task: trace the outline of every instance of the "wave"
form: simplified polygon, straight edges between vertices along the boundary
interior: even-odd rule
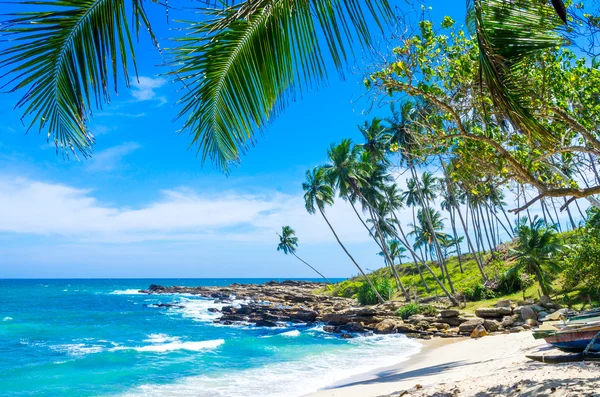
[[[179,340],[179,337],[174,337],[164,334],[159,333],[157,334],[151,334],[147,335],[147,339],[142,340],[145,342],[155,343],[174,342]]]
[[[296,329],[297,330],[293,330],[281,333],[280,336],[289,337],[295,337],[300,336],[300,331]]]
[[[125,290],[116,290],[109,293],[112,295],[136,295],[141,294],[138,289],[127,289]]]
[[[263,397],[296,397],[317,391],[331,384],[346,378],[406,360],[420,350],[420,344],[401,335],[385,335],[387,336],[360,337],[350,340],[349,344],[337,345],[333,350],[326,350],[293,360],[270,364],[260,367],[243,370],[232,371],[211,376],[201,376],[184,378],[173,384],[167,385],[142,385],[120,397],[161,397],[167,395],[175,397],[192,395],[196,397],[240,397],[244,396]]]
[[[99,353],[106,350],[106,346],[94,345],[88,345],[81,343],[77,343],[73,344],[65,344],[49,346],[50,349],[59,352],[65,353],[70,356],[83,356],[88,354],[92,354]]]
[[[213,349],[219,347],[226,342],[222,339],[214,340],[196,342],[174,342],[163,344],[156,344],[147,346],[132,348],[139,352],[153,352],[160,353],[178,350],[199,351],[209,349]]]
[[[10,321],[14,319],[11,317],[5,317],[4,316],[3,321]]]

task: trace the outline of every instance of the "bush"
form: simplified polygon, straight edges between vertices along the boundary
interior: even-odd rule
[[[357,293],[363,284],[362,282],[358,281],[346,280],[336,285],[334,291],[332,295],[335,296],[349,298],[353,298]]]
[[[438,310],[434,306],[428,305],[421,305],[414,303],[410,304],[406,305],[397,310],[396,314],[403,319],[406,319],[414,315],[418,314],[422,314],[429,317],[437,316]]]
[[[476,284],[468,287],[463,291],[464,298],[469,301],[480,301],[480,300],[496,298],[497,294],[491,289],[487,289],[484,285],[480,284]]]
[[[516,271],[511,269],[503,273],[500,278],[499,283],[497,290],[501,295],[507,295],[526,290],[529,287],[534,284],[533,278],[526,273],[520,271]]]
[[[370,286],[367,282],[363,282],[359,288],[357,292],[357,298],[358,302],[362,305],[373,305],[379,303],[376,295]],[[374,285],[376,289],[382,297],[387,298],[391,295],[393,288],[390,279],[386,278],[373,278],[372,276],[371,280]]]
[[[402,307],[397,310],[396,314],[403,319],[406,319],[412,316],[420,313],[419,309],[419,305],[415,303],[411,303]]]

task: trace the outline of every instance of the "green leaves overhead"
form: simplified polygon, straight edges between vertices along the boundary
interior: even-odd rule
[[[23,118],[29,118],[29,129],[36,124],[40,130],[46,130],[49,138],[53,137],[55,144],[61,149],[81,152],[84,156],[88,155],[94,139],[87,126],[93,106],[101,107],[102,103],[110,101],[110,80],[117,91],[117,74],[122,70],[125,84],[129,84],[130,65],[134,72],[136,68],[129,22],[126,16],[126,4],[131,3],[136,30],[141,26],[150,27],[140,0],[49,0],[45,1],[21,1],[21,5],[31,7],[31,11],[10,14],[1,32],[12,45],[0,52],[0,67],[8,71],[3,76],[10,75],[11,79],[2,87],[11,91],[27,91],[16,106],[24,109]]]
[[[172,50],[174,74],[185,86],[185,92],[181,100],[183,107],[179,116],[185,118],[183,130],[192,134],[193,142],[204,159],[210,158],[221,168],[226,170],[228,166],[239,161],[241,155],[253,143],[256,133],[283,110],[297,91],[317,85],[326,77],[326,67],[318,36],[319,29],[323,34],[329,53],[336,67],[341,70],[351,51],[350,40],[357,39],[364,45],[371,43],[367,15],[372,16],[380,26],[392,16],[387,0],[312,0],[308,1],[280,0],[256,0],[244,2],[220,9],[205,11],[210,15],[207,21],[189,24],[186,36],[176,39],[178,45]]]
[[[470,25],[475,27],[480,53],[479,59],[482,77],[485,82],[497,109],[524,133],[538,138],[547,143],[552,142],[552,133],[544,128],[534,117],[528,107],[527,102],[530,97],[528,80],[523,71],[527,62],[533,62],[532,57],[544,50],[564,44],[564,38],[557,32],[561,22],[554,8],[546,2],[539,2],[528,0],[516,0],[509,3],[502,0],[474,0],[470,15]]]

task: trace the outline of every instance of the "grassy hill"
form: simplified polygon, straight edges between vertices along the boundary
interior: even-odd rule
[[[447,265],[455,290],[455,295],[467,311],[474,310],[479,307],[488,307],[500,299],[522,300],[539,297],[541,293],[539,285],[534,276],[530,276],[531,283],[524,289],[511,290],[502,284],[503,276],[516,263],[512,251],[515,243],[511,242],[501,245],[493,256],[488,253],[483,256],[484,270],[490,281],[484,286],[481,275],[476,262],[472,255],[461,255],[462,270],[457,256],[447,257]],[[414,263],[410,262],[396,267],[403,284],[410,292],[411,297],[417,297],[417,301],[428,301],[443,300],[444,294],[428,271],[422,269],[425,282],[429,288],[427,292]],[[584,287],[565,288],[564,273],[560,272],[554,275],[552,299],[563,305],[579,309],[583,306],[600,306],[600,298],[589,294]],[[404,300],[403,296],[397,292],[394,278],[390,267],[384,267],[369,273],[370,277],[381,285],[386,285],[389,299]],[[363,276],[356,276],[337,284],[327,293],[335,296],[356,297],[360,290],[365,284]],[[576,232],[566,232],[559,235],[567,247],[577,238]],[[434,262],[427,263],[433,270],[438,278],[442,279],[440,267]],[[558,260],[559,265],[563,260],[564,254],[560,254]],[[448,282],[444,280],[445,287],[449,288]]]

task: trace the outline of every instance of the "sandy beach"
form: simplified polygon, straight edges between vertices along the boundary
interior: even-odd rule
[[[555,365],[541,364],[527,359],[524,355],[532,353],[551,354],[555,351],[549,348],[543,340],[534,340],[530,332],[483,337],[479,339],[436,339],[424,342],[423,350],[409,360],[390,367],[382,368],[337,383],[322,391],[308,395],[314,397],[452,396],[571,396],[600,396],[600,365],[579,363]]]

